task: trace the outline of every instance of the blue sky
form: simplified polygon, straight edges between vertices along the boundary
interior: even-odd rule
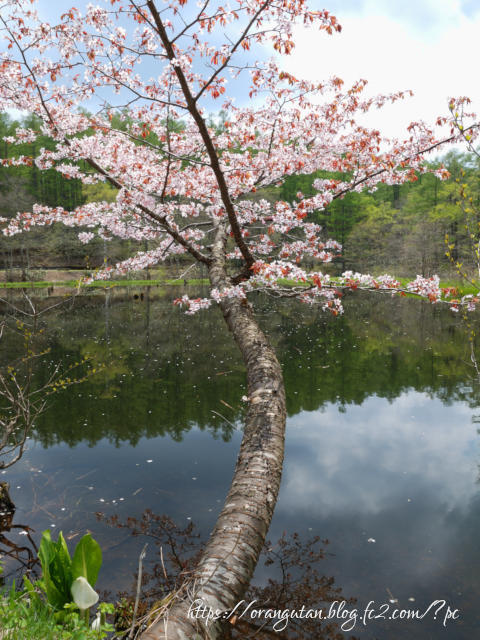
[[[312,80],[321,80],[336,74],[349,83],[361,78],[369,80],[369,91],[373,94],[412,88],[416,96],[376,113],[367,124],[377,127],[389,135],[400,137],[408,124],[414,120],[434,121],[438,115],[447,114],[448,97],[466,95],[472,97],[475,109],[480,110],[480,84],[476,70],[480,56],[480,0],[325,0],[311,0],[311,6],[315,9],[326,8],[337,16],[343,28],[342,33],[331,36],[311,30],[298,29],[296,50],[288,60],[288,70]],[[36,3],[45,19],[53,19],[73,4],[81,9],[86,5],[85,0],[40,0]],[[235,87],[230,87],[240,104],[245,93],[245,86]]]

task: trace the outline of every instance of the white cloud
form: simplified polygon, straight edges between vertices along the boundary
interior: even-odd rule
[[[330,37],[317,31],[299,28],[296,33],[296,50],[287,62],[289,72],[317,81],[337,74],[349,84],[363,77],[369,81],[369,94],[385,93],[412,88],[415,96],[375,112],[369,117],[368,124],[391,136],[403,137],[406,127],[411,121],[420,120],[433,124],[437,116],[448,114],[448,97],[466,95],[472,98],[475,107],[480,111],[480,84],[476,78],[475,65],[480,56],[480,11],[468,17],[457,0],[444,0],[440,5],[432,0],[401,2],[366,0],[357,9],[356,13],[338,7],[336,14],[343,28],[342,33]]]
[[[346,414],[339,413],[336,406],[328,406],[324,412],[304,412],[294,418],[287,431],[287,451],[281,497],[278,507],[279,511],[320,514],[323,518],[341,514],[378,514],[394,505],[406,504],[407,498],[427,497],[445,513],[454,508],[466,507],[477,492],[478,437],[475,426],[471,421],[472,411],[467,405],[456,403],[452,406],[445,406],[439,399],[430,399],[427,394],[410,391],[391,402],[385,399],[372,396],[360,406],[348,407]],[[291,437],[292,451],[288,446]]]

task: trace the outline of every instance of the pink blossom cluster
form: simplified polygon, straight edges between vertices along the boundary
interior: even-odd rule
[[[106,181],[115,191],[115,202],[86,203],[72,211],[37,205],[30,211],[19,211],[14,219],[2,223],[3,233],[10,236],[34,227],[59,223],[81,229],[78,240],[88,243],[95,235],[107,240],[114,237],[148,243],[151,248],[94,275],[99,278],[145,268],[178,254],[186,254],[208,266],[212,258],[213,239],[219,224],[226,231],[225,255],[235,283],[199,301],[180,300],[190,314],[226,297],[242,297],[254,288],[282,293],[287,278],[304,301],[317,301],[334,313],[341,313],[339,288],[400,289],[400,283],[390,277],[347,272],[335,280],[324,274],[303,269],[305,257],[322,265],[340,254],[341,246],[327,237],[315,221],[316,213],[350,191],[375,190],[380,183],[401,184],[426,171],[421,154],[440,145],[439,131],[420,121],[411,124],[403,141],[385,139],[378,130],[361,125],[362,114],[409,96],[409,91],[368,97],[365,79],[348,86],[337,76],[313,83],[294,76],[273,59],[252,62],[249,52],[255,47],[271,45],[280,58],[294,50],[294,26],[301,23],[332,34],[341,30],[336,18],[327,11],[309,8],[307,0],[262,3],[255,0],[238,0],[226,5],[216,0],[198,6],[190,0],[125,4],[117,0],[64,9],[51,24],[40,19],[31,0],[3,0],[0,34],[5,44],[0,55],[0,109],[22,109],[41,118],[39,131],[21,127],[9,138],[9,158],[1,160],[3,166],[35,164],[41,170],[53,169],[86,185]],[[280,186],[291,175],[311,175],[320,172],[329,177],[315,179],[311,196],[298,192],[294,201],[268,201],[261,190]],[[458,140],[468,117],[466,98],[450,101],[450,115],[437,122],[450,131],[450,140]],[[437,280],[418,277],[407,290],[434,301],[441,299]],[[244,76],[251,102],[239,108],[226,94],[228,85]],[[39,134],[51,136],[55,149],[37,149],[35,159],[20,155],[17,145],[34,142]],[[214,99],[225,115],[221,123],[209,122],[206,113]],[[435,175],[446,179],[446,170],[439,168]]]
[[[432,302],[437,302],[441,297],[440,281],[437,275],[428,278],[418,275],[414,281],[408,283],[406,287],[408,291],[412,292],[427,298]]]
[[[351,271],[345,271],[337,280],[338,286],[345,286],[354,289],[358,288],[379,289],[398,289],[401,287],[401,283],[391,276],[386,274],[374,277],[368,274],[355,273]]]
[[[201,310],[209,308],[211,306],[212,300],[208,298],[194,298],[196,299],[189,298],[186,294],[180,298],[174,300],[174,304],[178,305],[181,307],[185,307],[185,313],[188,315],[192,315]]]
[[[466,307],[467,311],[475,311],[476,305],[479,301],[479,297],[469,294],[462,297],[461,302],[462,306]],[[458,305],[452,302],[451,309],[458,312]]]
[[[335,289],[317,289],[313,288],[300,294],[300,300],[308,304],[320,304],[322,310],[330,313],[335,316],[343,314],[344,310],[341,300],[341,295],[339,291]]]
[[[95,236],[95,234],[91,232],[81,232],[77,235],[79,240],[82,244],[86,244],[90,242]]]
[[[241,286],[234,286],[232,287],[227,287],[220,290],[214,287],[211,292],[211,299],[218,303],[222,298],[233,298],[246,299],[245,288]]]

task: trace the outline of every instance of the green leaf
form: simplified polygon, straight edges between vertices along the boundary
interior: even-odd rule
[[[57,543],[52,542],[50,531],[47,530],[42,533],[42,538],[38,553],[42,568],[43,577],[41,584],[45,592],[48,602],[56,609],[62,609],[65,603],[70,601],[71,569],[71,561],[65,541],[61,532]]]
[[[28,578],[24,576],[23,581],[26,591],[31,595],[36,592],[35,591],[34,586]]]
[[[62,605],[70,601],[70,588],[72,581],[72,561],[65,541],[62,533],[60,531],[58,539],[54,546],[55,548],[55,552],[49,566],[50,577],[58,590],[62,595],[64,601]]]
[[[60,591],[55,584],[50,576],[44,575],[43,580],[43,585],[45,589],[45,592],[48,603],[54,608],[58,610],[62,609],[66,601],[67,601],[71,598],[65,598],[65,594]]]
[[[70,574],[69,577],[71,576],[71,571],[72,561],[62,532],[60,532],[56,545],[56,553],[64,569],[66,574]],[[70,583],[70,579],[68,582]]]
[[[87,579],[90,585],[94,588],[102,562],[102,554],[101,549],[97,542],[93,539],[90,534],[86,534],[78,543],[75,550],[72,563],[72,581],[79,577],[83,577]]]
[[[53,558],[55,551],[55,546],[51,539],[50,531],[47,530],[43,532],[38,554],[42,568],[43,575],[45,576],[49,575],[49,567],[50,563]]]

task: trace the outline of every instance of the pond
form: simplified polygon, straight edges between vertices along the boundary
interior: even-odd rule
[[[259,299],[258,319],[276,347],[284,369],[288,415],[285,462],[281,491],[268,539],[274,541],[297,532],[302,541],[317,535],[326,542],[321,570],[360,613],[371,600],[377,617],[344,630],[346,638],[426,638],[471,639],[478,627],[480,510],[478,410],[480,385],[472,365],[467,333],[461,319],[439,306],[388,297],[351,295],[345,298],[346,315],[335,319],[301,303]],[[114,528],[95,515],[141,518],[145,509],[168,516],[182,528],[193,522],[204,539],[209,534],[229,486],[241,437],[245,387],[243,365],[216,308],[189,318],[171,304],[178,291],[153,288],[140,290],[116,289],[82,295],[42,315],[41,349],[49,348],[47,361],[68,366],[89,355],[91,368],[86,380],[52,395],[46,412],[39,417],[22,459],[0,476],[9,482],[11,497],[17,507],[14,522],[34,528],[37,542],[43,530],[62,531],[71,544],[88,530],[100,542],[105,556],[98,586],[114,594],[132,589],[139,553],[145,541],[123,528]],[[422,620],[389,620],[394,608],[426,610],[433,601],[439,601]],[[12,333],[1,354],[2,365],[19,355],[23,347],[21,335]],[[271,576],[270,567],[259,563],[254,584],[263,585]],[[26,543],[20,528],[3,535],[18,545]],[[8,560],[5,571],[7,583],[18,573],[19,566]],[[459,619],[442,624],[447,607],[458,610]],[[36,374],[38,384],[48,376],[44,358]],[[38,302],[45,307],[61,300],[56,292]],[[157,561],[153,544],[146,560]]]

